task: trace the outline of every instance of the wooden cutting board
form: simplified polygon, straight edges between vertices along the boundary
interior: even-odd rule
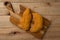
[[[22,1],[16,0],[18,1],[12,0],[14,1],[8,0],[9,1],[11,1],[16,12],[18,13],[20,11],[19,8],[20,3],[21,4],[32,9],[33,10],[41,14],[42,16],[51,21],[51,24],[44,37],[43,40],[60,40],[60,1],[58,0],[52,0],[54,1],[50,0],[44,0],[46,1],[38,0],[39,1],[34,0],[30,1],[31,0],[27,1]],[[35,37],[28,33],[27,33],[24,31],[20,29],[14,25],[9,21],[9,17],[11,16],[8,16],[8,12],[4,5],[3,4],[4,1],[5,1],[7,0],[2,0],[0,2],[0,40],[41,40],[36,38]]]
[[[36,38],[31,35],[32,34],[27,33],[24,31],[20,29],[11,23],[10,24],[9,17],[10,16],[0,16],[0,39],[3,40],[40,40]],[[55,17],[51,16],[46,16],[51,19],[54,18],[51,25],[48,30],[43,39],[45,40],[49,39],[47,40],[56,40],[54,39],[58,40],[57,39],[59,40],[60,36],[60,29],[59,25],[60,27],[59,22],[60,21],[59,16],[53,16]]]

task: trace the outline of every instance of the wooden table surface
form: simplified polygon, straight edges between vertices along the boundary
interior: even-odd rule
[[[12,2],[14,9],[16,13],[19,13],[20,10],[19,7],[20,4],[29,8],[41,14],[42,16],[51,21],[51,24],[43,39],[44,40],[60,40],[60,0],[0,0],[0,40],[41,40],[36,38],[35,37],[28,33],[27,33],[24,31],[20,29],[14,25],[9,21],[9,17],[11,16],[8,16],[8,12],[9,13],[3,4],[5,1],[9,1]],[[18,33],[15,33],[16,32]]]

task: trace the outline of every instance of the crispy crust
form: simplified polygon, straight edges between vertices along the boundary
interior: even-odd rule
[[[30,10],[31,9],[27,8],[22,15],[20,20],[20,24],[17,25],[24,30],[28,30],[30,26],[31,19],[31,15]],[[21,26],[20,27],[20,25],[21,25]]]
[[[35,22],[31,24],[30,32],[36,32],[40,31],[43,27],[43,18],[40,14],[36,13],[32,13],[33,17],[32,21]]]

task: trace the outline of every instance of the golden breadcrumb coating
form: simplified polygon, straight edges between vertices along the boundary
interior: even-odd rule
[[[28,30],[30,26],[31,19],[31,15],[30,10],[28,7],[23,13],[20,20],[20,24],[17,25],[24,30]]]
[[[32,13],[33,17],[31,26],[30,31],[31,32],[37,32],[41,30],[42,28],[43,23],[43,19],[41,15],[37,13]]]
[[[10,22],[14,24],[15,25],[16,25],[20,22],[14,18],[15,17],[10,16]]]

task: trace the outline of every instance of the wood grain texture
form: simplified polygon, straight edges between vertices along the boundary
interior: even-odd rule
[[[36,38],[30,34],[20,29],[11,23],[10,24],[9,17],[10,16],[0,16],[0,40],[29,40],[27,39],[32,40],[40,40]],[[17,32],[15,35],[14,32]]]
[[[21,2],[26,2],[30,3],[31,2],[36,2],[34,3],[39,2],[39,3],[42,2],[60,2],[60,0],[0,0],[0,2],[10,1],[11,2],[18,2],[16,3]]]
[[[44,40],[60,40],[60,0],[0,0],[0,40],[41,40],[34,37],[34,36],[20,29],[16,26],[12,24],[9,20],[9,17],[11,16],[7,16],[9,12],[8,11],[5,7],[3,3],[6,1],[10,1],[13,5],[14,9],[16,13],[19,13],[20,10],[19,7],[20,4],[33,10],[41,14],[42,16],[51,21],[51,24],[46,33],[43,39]]]
[[[49,5],[46,3],[12,3],[13,5],[13,7],[16,13],[19,13],[20,10],[19,5],[22,5],[31,9],[41,14],[42,15],[60,15],[60,3],[50,3]],[[0,8],[0,16],[3,15],[8,15],[9,12],[8,11],[3,4],[3,2],[1,2],[0,5],[1,5]],[[28,7],[28,5],[29,5],[29,6]]]
[[[0,16],[0,39],[3,40],[29,40],[27,39],[32,40],[41,40],[36,38],[35,37],[28,33],[27,33],[24,31],[20,29],[16,26],[12,24],[9,20],[9,17],[11,16]],[[60,36],[60,18],[59,20],[60,16],[43,16],[46,18],[52,21],[52,22],[46,34],[43,39],[44,40],[59,40]],[[15,34],[11,33],[13,32],[18,32]]]

